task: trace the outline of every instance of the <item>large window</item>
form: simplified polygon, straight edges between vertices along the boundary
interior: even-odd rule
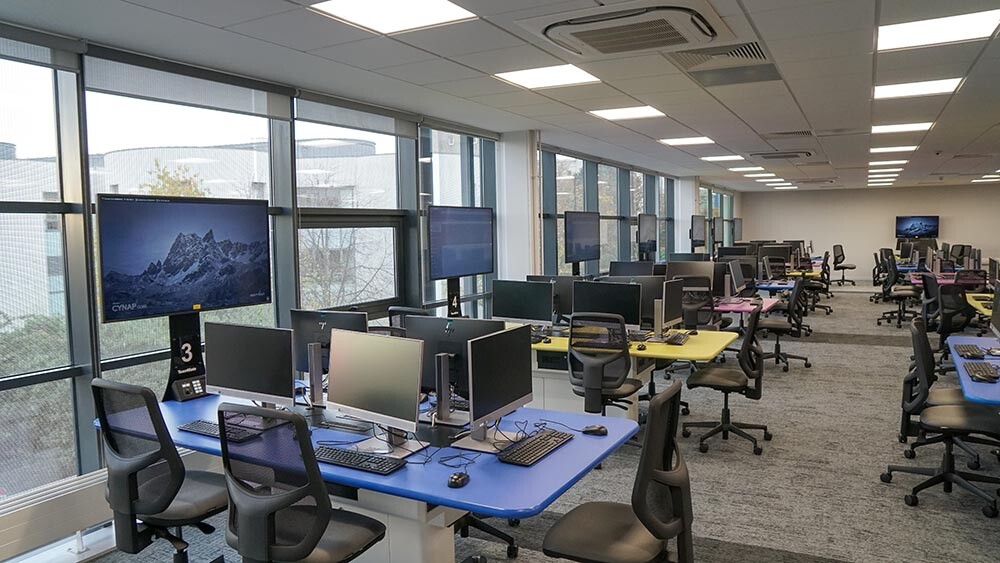
[[[395,230],[390,227],[339,227],[335,228],[306,228],[299,231],[300,300],[303,308],[313,309],[334,308],[397,298],[397,249],[395,245]]]
[[[618,168],[601,164],[597,168],[597,180],[598,210],[602,216],[601,225],[601,255],[599,268],[601,272],[607,272],[610,266],[610,262],[619,260],[620,253],[619,240],[619,199]],[[626,245],[630,241],[624,241]]]
[[[586,210],[584,179],[584,164],[582,160],[558,154],[555,157],[555,177],[557,225],[557,255],[558,273],[564,275],[572,274],[572,265],[565,262],[565,223],[562,215],[567,211],[582,211]]]
[[[301,207],[361,208],[374,209],[393,209],[398,208],[396,138],[390,135],[298,120],[295,127],[296,143],[296,180],[298,203]]]

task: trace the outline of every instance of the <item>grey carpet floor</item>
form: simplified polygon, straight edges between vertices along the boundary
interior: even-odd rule
[[[782,341],[786,352],[809,355],[813,367],[806,369],[797,361],[787,373],[768,364],[761,401],[734,398],[731,405],[735,421],[769,424],[775,439],[763,443],[763,456],[753,456],[750,444],[738,439],[712,439],[709,452],[699,453],[697,435],[679,441],[692,477],[696,560],[703,563],[964,562],[997,562],[1000,519],[987,519],[980,513],[981,501],[957,489],[951,495],[936,487],[921,493],[919,507],[904,506],[903,497],[921,478],[897,473],[891,485],[878,480],[886,464],[937,466],[941,450],[931,445],[920,450],[916,460],[905,460],[897,436],[901,382],[910,354],[907,329],[875,325],[874,319],[891,305],[869,303],[870,286],[837,293],[828,303],[834,307],[833,315],[815,314],[806,319],[815,331],[810,339]],[[513,530],[500,520],[490,521],[515,535],[521,546],[519,562],[551,561],[539,551],[545,532],[557,518],[577,504],[594,500],[629,501],[639,451],[627,445],[607,460],[602,470],[592,472],[539,516],[525,520]],[[692,413],[685,420],[716,420],[722,407],[722,395],[708,390],[683,391]],[[459,560],[471,554],[483,554],[491,561],[505,560],[505,546],[472,530],[473,538],[455,538]],[[193,561],[206,561],[223,551],[228,562],[239,560],[218,531],[207,539],[191,533]],[[169,560],[168,550],[158,545],[139,556],[107,555],[102,562]],[[983,449],[983,472],[1000,475],[1000,464]],[[954,375],[943,377],[937,385],[956,386]],[[774,341],[764,340],[766,350]]]

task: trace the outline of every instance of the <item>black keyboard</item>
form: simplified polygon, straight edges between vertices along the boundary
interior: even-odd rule
[[[457,398],[451,398],[450,404],[452,410],[459,411],[469,411],[469,401],[465,399]]]
[[[336,465],[360,470],[381,475],[387,475],[407,465],[404,460],[381,455],[325,446],[320,446],[314,450],[318,461]]]
[[[547,337],[540,335],[532,334],[531,337],[531,344],[537,344],[543,342],[543,340]]]
[[[955,345],[955,352],[964,359],[984,359],[985,354],[982,348],[976,345],[964,344]]]
[[[987,362],[972,361],[964,364],[966,371],[971,378],[977,381],[983,382],[996,383],[999,377],[995,366]]]
[[[672,345],[683,345],[687,343],[690,337],[688,334],[681,332],[675,332],[668,334],[664,340],[665,343]]]
[[[197,420],[177,427],[181,430],[216,438],[220,437],[219,424],[204,420]],[[260,435],[261,431],[232,426],[227,426],[226,432],[228,442],[241,443],[255,438]]]
[[[357,422],[340,419],[341,420],[325,420],[316,424],[319,428],[342,431],[363,434],[367,434],[372,432],[372,425],[369,423],[358,421]]]
[[[978,296],[973,296],[973,300],[981,302],[985,302],[992,301],[993,297],[992,296],[980,295],[976,295]]]
[[[647,342],[651,334],[647,331],[640,331],[638,332],[629,332],[629,337],[630,341],[637,342]]]
[[[544,428],[535,434],[520,441],[510,446],[498,455],[498,460],[505,463],[523,466],[531,466],[573,438],[572,434]]]

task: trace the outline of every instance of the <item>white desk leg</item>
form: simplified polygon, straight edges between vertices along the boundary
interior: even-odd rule
[[[455,563],[455,536],[452,524],[464,515],[464,511],[443,507],[429,508],[426,503],[361,489],[358,494],[359,498],[356,502],[336,497],[331,497],[333,504],[377,519],[386,525],[386,537],[355,561],[363,563]]]

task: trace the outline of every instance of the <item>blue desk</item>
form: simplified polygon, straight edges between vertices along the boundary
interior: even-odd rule
[[[608,436],[579,435],[530,468],[499,463],[494,455],[482,454],[467,469],[471,482],[460,490],[447,488],[448,476],[458,470],[436,462],[440,457],[461,452],[453,448],[443,448],[425,465],[412,464],[386,477],[357,470],[320,463],[321,472],[326,482],[357,489],[357,499],[333,498],[344,507],[362,512],[386,522],[390,541],[384,542],[389,552],[374,554],[358,561],[427,562],[454,562],[454,541],[451,526],[458,518],[469,512],[505,518],[523,518],[537,515],[638,431],[638,424],[627,419],[523,408],[508,416],[499,426],[514,432],[514,421],[527,420],[531,423],[545,419],[561,422],[573,428],[599,423],[608,428]],[[177,446],[216,456],[221,456],[219,439],[177,430],[179,425],[198,419],[216,420],[218,404],[224,400],[243,403],[247,401],[211,396],[190,401],[161,403],[161,408],[165,421]],[[262,456],[299,455],[291,436],[291,427],[285,426],[265,432],[259,442]],[[352,441],[359,439],[358,434],[315,428],[311,440]],[[435,447],[410,457],[418,461],[424,452],[434,452]],[[554,429],[567,430],[557,425],[551,425]]]
[[[999,345],[997,338],[987,337],[952,336],[947,339],[951,355],[954,361],[964,396],[967,400],[978,403],[996,405],[1000,404],[1000,383],[993,384],[974,381],[968,374],[964,367],[965,362],[975,360],[966,360],[955,353],[955,346],[961,344],[970,344],[979,346],[985,350]],[[985,361],[1000,366],[1000,357],[987,356]]]
[[[791,290],[794,286],[794,281],[789,280],[785,281],[779,281],[773,282],[765,280],[756,283],[756,289],[758,290],[767,291],[772,294],[779,291]]]

